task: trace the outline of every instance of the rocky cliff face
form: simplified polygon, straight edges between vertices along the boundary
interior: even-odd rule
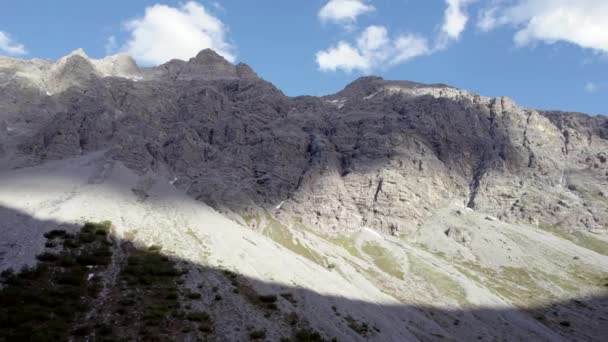
[[[605,229],[608,225],[608,154],[608,118],[574,113],[545,112],[521,108],[508,98],[487,98],[445,85],[429,85],[370,77],[359,79],[334,96],[289,98],[242,63],[236,67],[208,49],[187,62],[174,60],[157,68],[139,69],[126,55],[94,61],[79,50],[57,62],[0,59],[0,154],[13,165],[22,166],[104,150],[108,159],[118,160],[141,174],[164,171],[177,187],[185,190],[193,197],[223,211],[245,216],[271,210],[284,222],[299,222],[324,231],[344,231],[365,227],[392,233],[412,233],[439,209],[456,202],[507,221],[560,226],[567,229]]]

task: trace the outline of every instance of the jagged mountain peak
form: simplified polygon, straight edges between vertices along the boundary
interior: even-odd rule
[[[198,53],[194,58],[190,59],[190,62],[193,62],[201,64],[216,64],[214,63],[232,65],[229,61],[219,54],[214,50],[209,48],[205,48]]]
[[[82,57],[86,59],[89,59],[89,57],[84,50],[85,49],[79,48],[77,48],[64,57],[64,58],[68,58],[74,56],[78,56]]]
[[[251,78],[258,78],[258,75],[247,65],[242,63],[235,65],[231,63],[215,51],[208,48],[200,51],[197,55],[186,62],[179,60],[172,60],[156,68],[162,75],[171,79],[184,80],[207,80],[228,79]]]
[[[125,53],[119,53],[119,54],[108,56],[100,60],[95,63],[97,68],[103,75],[110,76],[115,76],[129,78],[133,78],[137,79],[141,77],[141,71],[138,66],[134,59],[129,55]]]

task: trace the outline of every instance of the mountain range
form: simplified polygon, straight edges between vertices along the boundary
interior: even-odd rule
[[[159,246],[186,271],[179,290],[200,293],[199,297],[180,294],[181,306],[205,310],[214,323],[212,331],[173,331],[168,340],[238,340],[257,339],[278,340],[283,338],[317,340],[433,341],[438,340],[562,340],[601,341],[608,333],[608,117],[521,108],[509,97],[490,98],[448,85],[385,80],[378,77],[361,77],[333,95],[288,97],[245,64],[233,65],[212,50],[204,50],[188,61],[174,60],[156,67],[141,68],[127,55],[115,55],[97,61],[79,49],[57,61],[0,58],[0,234],[0,270],[37,264],[36,256],[49,250],[43,234],[57,228],[75,232],[82,224],[109,220],[116,250],[111,265],[97,273],[102,290],[90,315],[110,326],[118,323],[106,310],[118,285],[115,275],[129,262],[130,249],[119,247],[128,242],[142,248]],[[272,311],[247,297],[247,291],[275,297]],[[87,333],[90,339],[100,338],[99,331]]]

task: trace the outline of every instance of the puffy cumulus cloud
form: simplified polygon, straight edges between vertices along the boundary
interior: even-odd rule
[[[355,70],[368,70],[370,67],[369,61],[361,54],[359,50],[353,47],[348,43],[344,41],[340,41],[336,46],[317,52],[316,57],[317,64],[322,71],[333,71],[342,70],[349,73]]]
[[[322,22],[331,22],[349,26],[355,22],[360,15],[374,11],[376,9],[371,5],[367,4],[364,0],[329,0],[320,10],[318,14],[319,18]]]
[[[220,19],[210,14],[203,6],[196,2],[190,1],[177,7],[173,7],[157,4],[147,8],[143,17],[130,20],[125,25],[131,36],[121,49],[128,53],[140,63],[146,65],[158,65],[173,59],[179,59],[186,60],[194,56],[200,51],[206,48],[211,48],[231,62],[235,60],[233,48],[226,40],[227,28]]]
[[[431,52],[426,39],[422,37],[412,34],[400,35],[393,39],[389,38],[387,29],[382,26],[368,26],[359,36],[354,46],[348,42],[342,41],[336,45],[325,50],[317,52],[316,57],[316,61],[321,71],[336,71],[340,70],[349,73],[355,70],[365,72],[369,72],[380,67],[399,64],[419,56],[427,54]]]
[[[446,49],[451,42],[459,39],[466,28],[469,18],[466,6],[478,0],[445,0],[446,7],[442,23],[438,32],[432,43],[425,37],[415,34],[402,34],[391,39],[388,34],[388,30],[383,26],[369,26],[359,35],[354,44],[343,41],[325,50],[318,51],[316,55],[316,61],[321,71],[343,71],[349,73],[353,71],[370,72],[381,67],[388,67],[403,63],[420,56],[428,55]],[[360,13],[353,10],[355,5],[351,5],[349,13],[344,6],[341,17],[336,15],[331,18],[353,22]],[[335,7],[339,3],[354,2],[362,6],[368,6],[361,1],[331,0],[321,10],[319,16],[323,18],[322,14],[334,3]],[[334,14],[339,12],[333,9]],[[329,13],[324,15],[329,17]]]
[[[450,41],[458,40],[466,28],[469,18],[468,14],[466,10],[467,5],[476,0],[445,0],[447,6],[444,12],[444,18],[441,26],[440,33],[437,39],[436,49],[442,49],[446,48]]]
[[[397,64],[402,63],[419,56],[427,55],[432,53],[431,49],[428,47],[428,43],[426,39],[422,37],[412,34],[399,36],[394,42],[395,50],[395,54],[392,60],[392,64]]]
[[[464,0],[446,0],[447,7],[444,13],[444,21],[441,30],[449,37],[454,39],[458,39],[464,30],[468,21],[468,16],[465,12],[463,7],[468,2]]]
[[[0,30],[0,52],[10,55],[24,55],[28,53],[24,45],[13,41],[9,34]]]
[[[607,0],[513,0],[511,1],[497,1],[482,11],[477,24],[480,29],[487,31],[506,25],[515,27],[517,31],[514,37],[514,41],[517,46],[525,46],[536,42],[553,43],[561,41],[571,43],[581,47],[608,53],[608,4]]]

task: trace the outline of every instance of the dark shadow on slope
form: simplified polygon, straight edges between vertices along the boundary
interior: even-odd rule
[[[44,341],[63,340],[67,333],[78,340],[104,341],[131,337],[137,340],[187,340],[196,339],[220,341],[264,340],[277,341],[285,337],[292,341],[353,340],[404,341],[410,340],[435,341],[439,340],[480,341],[560,340],[603,341],[608,334],[608,294],[554,302],[545,306],[520,310],[493,308],[452,309],[411,304],[405,305],[378,304],[321,294],[312,290],[252,279],[228,269],[218,269],[163,255],[162,246],[134,246],[131,242],[117,240],[108,224],[88,224],[82,228],[57,222],[42,222],[30,217],[26,221],[34,227],[48,227],[46,252],[38,253],[39,267],[18,275],[4,274],[5,286],[0,292],[0,342],[19,335],[20,340]],[[1,219],[16,215],[26,215],[3,207]],[[19,259],[4,259],[5,265]],[[32,228],[23,226],[19,230],[25,232]],[[30,247],[44,250],[44,245]],[[0,234],[6,237],[6,226]]]

